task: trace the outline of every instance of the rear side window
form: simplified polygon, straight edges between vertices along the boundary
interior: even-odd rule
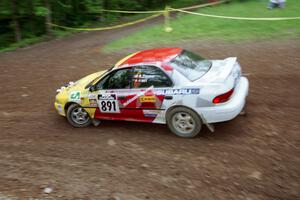
[[[186,77],[191,81],[194,81],[198,79],[203,76],[206,72],[208,72],[211,67],[212,63],[211,61],[205,59],[198,55],[188,51],[184,50],[183,52],[171,60],[168,64],[170,65]]]
[[[148,66],[144,65],[146,66],[138,66],[134,67],[133,76],[133,88],[147,88],[152,86],[157,88],[162,87],[171,87],[173,84],[171,80],[162,70],[157,67],[153,66]]]

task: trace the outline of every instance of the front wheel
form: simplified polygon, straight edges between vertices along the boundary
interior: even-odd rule
[[[77,104],[73,104],[69,106],[67,112],[67,119],[70,124],[75,127],[85,127],[91,124],[92,121],[89,115],[84,108]]]
[[[183,107],[178,107],[173,109],[167,113],[167,124],[170,130],[178,136],[188,138],[194,137],[200,133],[202,126],[202,121],[200,117],[193,111],[187,108]]]

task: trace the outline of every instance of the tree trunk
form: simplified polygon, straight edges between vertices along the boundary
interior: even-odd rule
[[[22,40],[21,30],[20,26],[19,17],[18,0],[13,0],[11,1],[12,9],[12,18],[14,26],[15,36],[15,41],[18,42]]]
[[[35,14],[33,0],[28,0],[28,5],[29,19],[28,23],[31,31],[33,35],[36,35],[35,24],[36,26],[35,19]]]
[[[34,14],[35,16],[34,11],[34,5],[32,0],[30,0],[28,1],[29,11],[29,19],[32,24],[34,21]]]
[[[109,5],[110,7],[109,0],[103,0],[103,9],[110,9],[110,8]],[[106,21],[107,19],[108,12],[103,12],[102,15],[102,21]]]
[[[45,0],[45,6],[48,10],[48,12],[45,17],[45,19],[46,31],[48,36],[52,36],[52,27],[51,22],[52,24],[52,18],[51,5],[49,1],[50,0]]]

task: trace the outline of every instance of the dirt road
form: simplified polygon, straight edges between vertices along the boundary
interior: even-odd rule
[[[114,31],[83,33],[67,38],[39,44],[26,49],[0,54],[0,150],[0,199],[119,199],[124,200],[151,199],[183,200],[204,199],[229,199],[262,200],[275,199],[294,200],[300,198],[300,108],[299,104],[300,94],[300,40],[264,41],[265,42],[228,43],[213,41],[182,42],[177,45],[194,51],[209,58],[220,59],[236,55],[251,83],[247,117],[239,117],[232,121],[216,125],[216,131],[213,135],[205,128],[202,136],[192,139],[181,139],[170,133],[166,126],[124,122],[103,122],[101,126],[78,129],[72,128],[65,119],[57,115],[53,107],[55,90],[67,82],[112,65],[120,58],[133,51],[132,49],[108,55],[101,54],[101,47],[107,42],[131,33],[142,25]],[[48,194],[42,191],[50,187],[53,191]]]

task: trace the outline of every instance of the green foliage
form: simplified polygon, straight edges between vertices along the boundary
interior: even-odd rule
[[[204,0],[182,0],[180,1],[174,1],[169,3],[168,5],[169,5],[175,8],[179,8],[187,6],[196,5],[203,3],[205,3],[208,1]]]
[[[163,24],[156,25],[130,35],[119,40],[116,40],[109,44],[104,49],[104,51],[110,51],[119,50],[122,48],[127,48],[139,46],[147,47],[159,44],[164,45],[174,44],[181,40],[210,39],[227,40],[231,41],[273,38],[300,37],[300,20],[282,21],[245,21],[213,18],[184,14],[180,14],[170,20],[173,31],[169,33],[163,32]],[[267,8],[267,1],[249,1],[251,0],[242,3],[238,2],[234,2],[217,6],[204,8],[198,10],[199,12],[209,14],[229,16],[252,17],[291,17],[300,16],[300,0],[288,0],[286,8],[269,10]]]
[[[208,1],[209,0],[21,0],[0,0],[0,49],[5,48],[11,49],[27,44],[31,44],[35,37],[39,39],[35,40],[38,41],[45,35],[49,33],[47,28],[49,28],[47,20],[52,20],[52,23],[58,24],[64,26],[76,27],[91,26],[105,26],[116,23],[125,18],[138,18],[140,15],[101,12],[102,8],[109,9],[132,10],[154,10],[163,9],[166,4],[176,7],[187,6],[197,4]],[[52,36],[56,36],[60,37],[74,32],[55,28],[51,31]],[[20,43],[15,43],[18,34],[21,38],[26,40]]]
[[[99,13],[99,12],[102,8],[101,2],[99,1],[90,0],[86,0],[85,5],[87,9],[87,12],[90,13]]]
[[[43,17],[50,13],[50,11],[45,7],[41,6],[37,6],[36,8],[35,6],[35,12],[34,12],[36,16],[43,16]]]

